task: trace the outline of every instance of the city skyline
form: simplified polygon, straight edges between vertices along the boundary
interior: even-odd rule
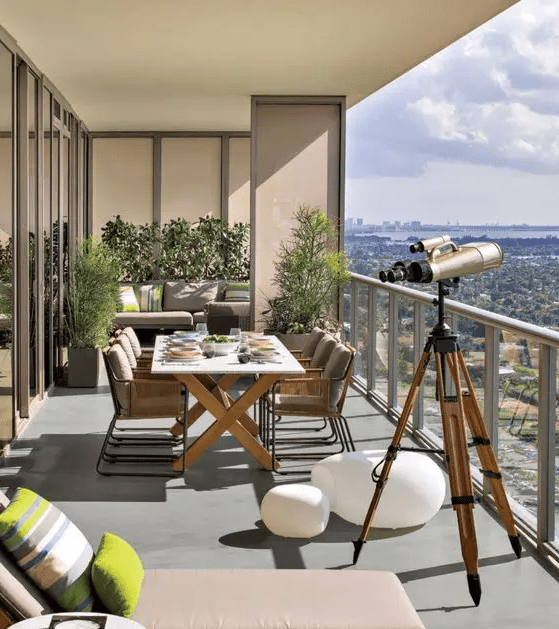
[[[559,224],[559,48],[559,4],[551,0],[524,0],[348,110],[347,123],[346,215],[373,223],[397,216],[400,220],[445,223]]]

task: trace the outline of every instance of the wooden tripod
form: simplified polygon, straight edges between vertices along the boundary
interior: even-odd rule
[[[511,510],[503,486],[497,460],[490,442],[476,398],[473,384],[457,342],[457,337],[444,322],[444,298],[448,293],[449,281],[439,281],[439,296],[438,300],[439,318],[429,337],[417,369],[392,441],[384,458],[382,470],[376,481],[376,487],[358,539],[353,542],[354,548],[353,564],[357,562],[362,547],[365,542],[392,465],[400,449],[400,443],[417,397],[433,352],[436,363],[436,391],[440,405],[444,447],[447,463],[452,506],[457,516],[462,554],[466,570],[470,595],[477,607],[481,597],[481,588],[478,570],[478,552],[473,515],[474,501],[473,487],[467,450],[466,422],[472,437],[472,445],[476,446],[483,473],[491,488],[500,517],[508,533],[512,547],[517,557],[521,556],[521,546]]]

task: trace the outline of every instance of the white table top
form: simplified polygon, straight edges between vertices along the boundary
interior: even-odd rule
[[[161,335],[156,337],[152,365],[152,373],[157,374],[263,374],[269,373],[291,375],[301,374],[306,371],[276,336],[264,337],[273,344],[279,355],[264,362],[251,361],[245,364],[238,361],[236,352],[223,356],[215,356],[211,358],[202,357],[199,361],[195,362],[167,357],[165,349],[169,341],[169,336]]]

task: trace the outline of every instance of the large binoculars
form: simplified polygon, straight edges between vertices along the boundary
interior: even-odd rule
[[[474,242],[459,246],[452,242],[448,235],[440,235],[420,241],[410,247],[411,253],[422,252],[427,252],[427,258],[421,261],[414,261],[406,260],[396,262],[390,269],[380,270],[379,279],[384,282],[406,281],[416,283],[428,283],[468,275],[477,274],[487,270],[500,267],[503,260],[503,252],[498,244],[491,242]]]

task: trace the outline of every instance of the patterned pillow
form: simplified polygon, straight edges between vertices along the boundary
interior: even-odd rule
[[[250,283],[237,282],[239,283],[228,283],[225,287],[225,294],[224,301],[242,301],[240,302],[250,301]]]
[[[146,285],[140,285],[134,286],[134,290],[139,306],[140,312],[162,312],[163,285],[144,284]]]
[[[19,487],[10,504],[0,515],[0,540],[13,557],[22,570],[47,594],[65,610],[78,612],[91,611],[93,606],[93,593],[90,580],[93,551],[91,546],[78,528],[70,521],[68,517],[52,504],[31,490]]]
[[[121,286],[119,289],[119,299],[120,304],[119,312],[139,312],[140,308],[134,290],[133,286]]]

